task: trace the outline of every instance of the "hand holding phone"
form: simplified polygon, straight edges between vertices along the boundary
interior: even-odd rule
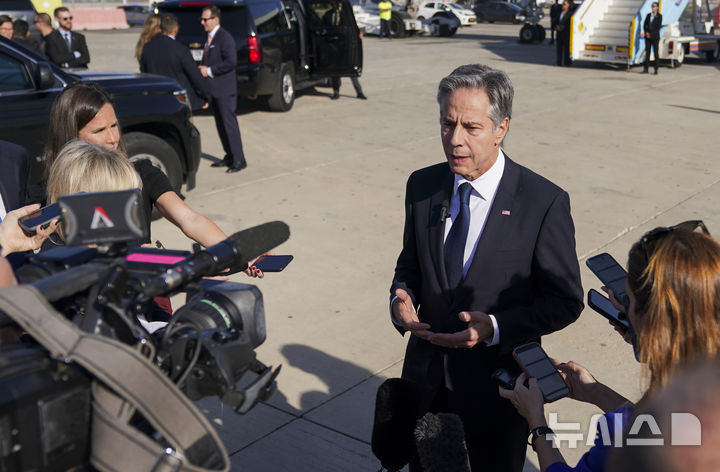
[[[587,259],[586,264],[589,268],[607,288],[611,289],[615,297],[627,310],[629,302],[625,290],[625,286],[627,278],[627,273],[621,265],[608,253],[603,253]]]
[[[25,232],[31,235],[35,234],[39,228],[46,229],[52,222],[52,221],[60,217],[60,209],[57,203],[53,203],[53,204],[46,206],[35,211],[18,219],[18,224]]]
[[[293,259],[293,255],[265,255],[258,259],[258,260],[252,265],[263,272],[279,272],[283,270]]]
[[[627,332],[629,328],[629,322],[626,314],[616,309],[615,307],[609,299],[596,290],[591,289],[588,291],[587,298],[588,306],[610,321],[615,326],[619,328],[624,332]]]
[[[546,402],[553,402],[568,395],[570,391],[563,378],[540,345],[535,342],[514,348],[513,356],[528,377],[535,377]]]

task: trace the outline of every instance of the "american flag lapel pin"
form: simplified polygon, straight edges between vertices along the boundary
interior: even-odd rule
[[[509,216],[510,214],[510,210],[502,210],[501,214],[504,216]]]

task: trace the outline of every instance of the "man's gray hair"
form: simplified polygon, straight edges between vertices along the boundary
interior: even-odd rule
[[[514,90],[511,80],[505,72],[480,64],[469,64],[458,67],[449,75],[441,80],[438,88],[437,101],[442,106],[444,100],[454,91],[461,88],[484,89],[489,99],[488,117],[492,120],[495,129],[505,117],[511,119]]]

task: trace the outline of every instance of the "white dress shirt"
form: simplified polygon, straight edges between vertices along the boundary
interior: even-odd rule
[[[472,187],[469,204],[471,217],[463,259],[463,276],[465,276],[471,264],[491,207],[504,171],[505,163],[504,153],[499,149],[495,163],[483,174],[473,181],[469,181],[459,175],[455,174],[454,187],[449,209],[450,215],[445,221],[445,229],[444,240],[446,240],[454,221],[457,217],[460,207],[458,192],[459,185],[466,182],[470,183]],[[493,326],[493,338],[484,341],[490,346],[498,344],[499,340],[499,330],[496,318],[489,313]],[[393,323],[398,324],[392,313],[392,304],[397,297],[393,297],[390,306]]]
[[[219,23],[218,25],[209,32],[209,37],[207,41],[208,46],[208,50],[209,52],[210,45],[220,27]],[[214,77],[212,73],[211,69],[208,65],[207,69],[207,73],[210,78]]]

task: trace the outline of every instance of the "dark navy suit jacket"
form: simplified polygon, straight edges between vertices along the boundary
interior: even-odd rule
[[[45,44],[45,53],[50,60],[62,67],[65,63],[70,68],[79,68],[86,67],[90,60],[89,52],[86,43],[84,35],[73,31],[70,32],[71,37],[72,51],[68,48],[68,44],[58,30],[53,30],[49,35],[44,38]],[[79,52],[80,56],[76,58],[74,54],[75,51]]]
[[[6,211],[10,211],[25,206],[26,198],[27,183],[29,175],[29,160],[27,151],[21,146],[4,141],[0,141],[0,184],[0,194]]]
[[[493,416],[493,405],[510,403],[500,398],[490,376],[499,366],[517,372],[517,366],[511,354],[513,348],[563,328],[577,319],[583,307],[583,296],[568,194],[550,181],[506,158],[504,171],[474,256],[465,278],[455,291],[449,289],[446,276],[443,251],[445,224],[442,218],[444,203],[451,200],[454,178],[446,162],[413,172],[408,181],[405,200],[406,216],[402,250],[398,259],[391,288],[391,300],[397,288],[407,290],[417,308],[420,320],[429,324],[434,332],[458,332],[468,327],[456,318],[460,311],[480,311],[495,315],[499,330],[499,345],[488,347],[482,342],[470,349],[445,349],[412,335],[408,342],[402,376],[421,384],[425,406],[433,397],[446,374],[456,389],[484,406],[489,416]]]
[[[203,58],[202,64],[210,67],[213,77],[209,79],[210,88],[210,92],[213,97],[225,97],[237,95],[237,79],[236,75],[237,55],[237,50],[235,41],[231,34],[226,30],[220,27],[214,36],[206,54]]]
[[[190,51],[186,46],[165,35],[159,35],[146,44],[143,49],[140,62],[140,71],[174,78],[187,91],[193,111],[199,109],[209,100],[209,87],[206,79],[202,77],[195,62],[192,58]]]

